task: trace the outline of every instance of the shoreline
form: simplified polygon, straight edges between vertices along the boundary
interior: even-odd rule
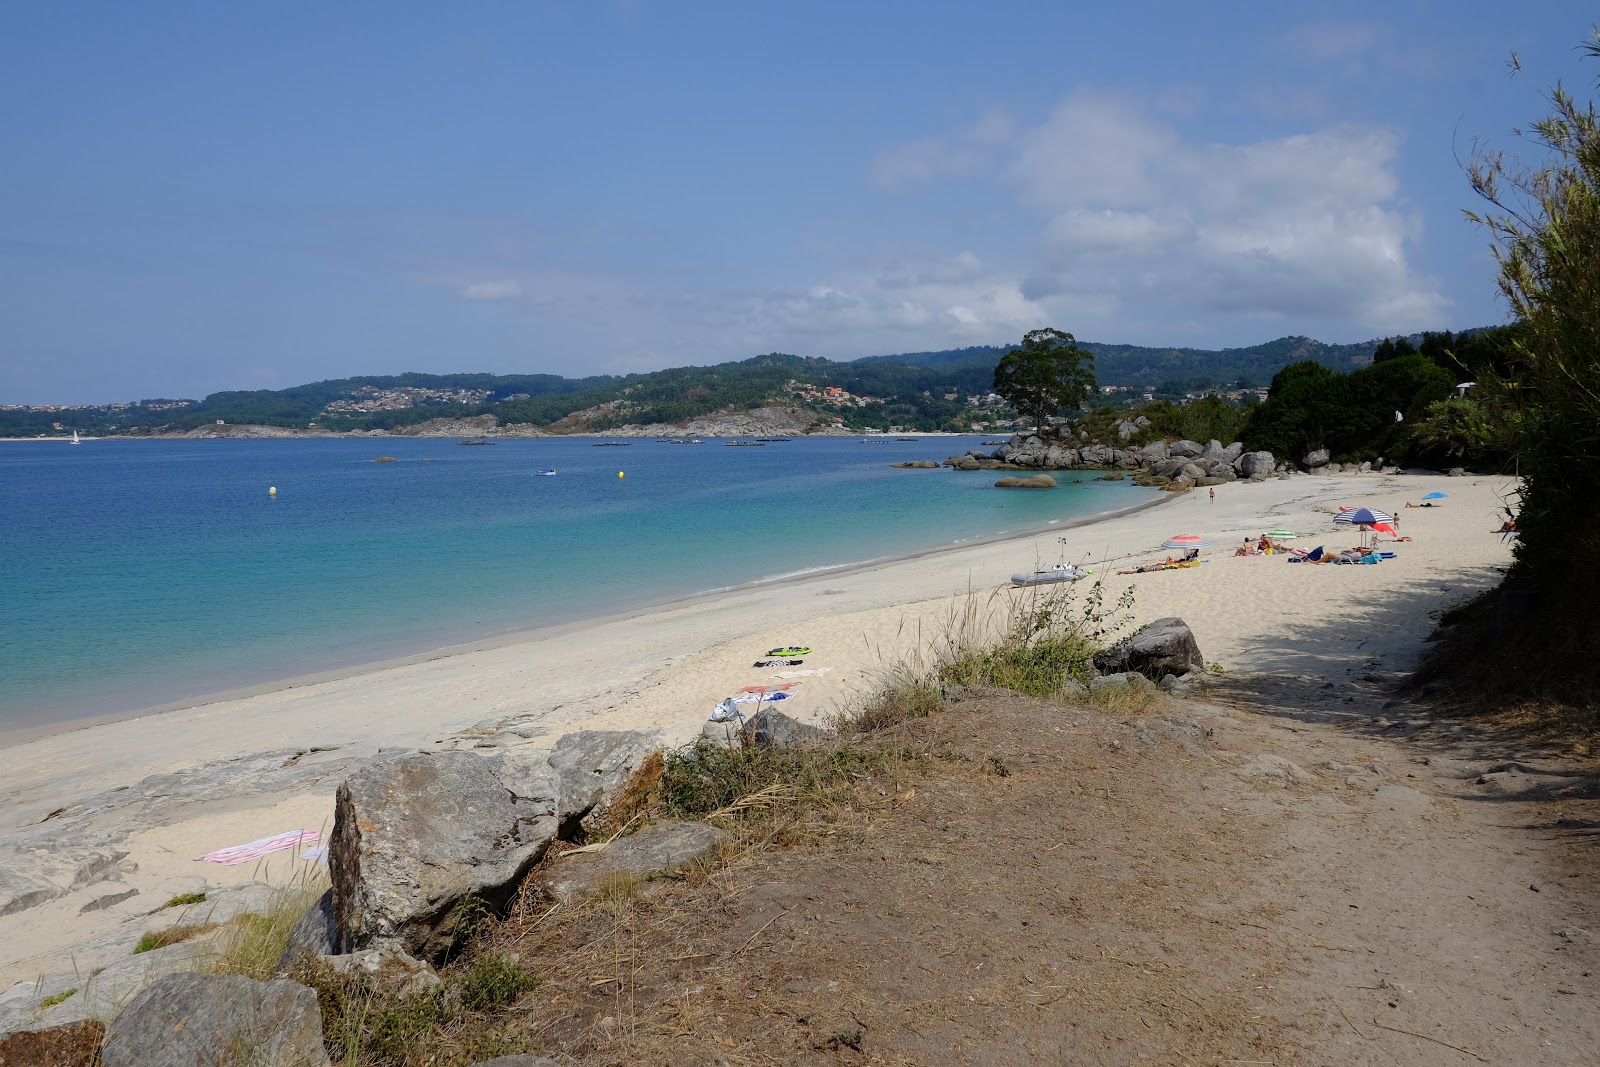
[[[1315,677],[1322,686],[1408,672],[1443,607],[1496,583],[1510,560],[1510,546],[1493,535],[1506,478],[1348,474],[1226,484],[1212,501],[1205,493],[1166,494],[1116,514],[1063,522],[978,543],[936,546],[913,556],[779,578],[626,614],[444,650],[397,665],[371,664],[334,678],[306,677],[261,692],[93,723],[0,745],[0,843],[10,857],[0,914],[0,983],[60,970],[66,957],[92,968],[121,953],[152,905],[180,893],[290,877],[303,866],[288,852],[268,864],[221,867],[192,861],[200,853],[296,828],[330,829],[335,788],[357,765],[381,751],[473,749],[518,758],[542,758],[559,736],[575,730],[641,730],[669,747],[697,735],[714,705],[744,685],[769,683],[776,674],[751,667],[769,646],[809,646],[787,714],[817,725],[869,694],[886,672],[924,656],[965,612],[986,624],[1002,620],[1018,597],[1008,577],[1059,555],[1094,567],[1107,605],[1134,589],[1133,626],[1171,615],[1187,621],[1208,663],[1233,674]],[[1339,503],[1393,509],[1435,488],[1450,491],[1445,507],[1402,513],[1401,532],[1414,538],[1380,566],[1285,566],[1283,557],[1235,557],[1240,538],[1280,527],[1301,531],[1303,547],[1353,545],[1357,531],[1331,523]],[[1160,542],[1178,531],[1200,533],[1213,541],[1206,566],[1124,577],[1114,571],[1167,555]],[[84,911],[101,896],[132,891],[132,899]],[[12,897],[30,886],[47,886],[43,903]],[[76,872],[90,869],[100,881],[82,884]]]
[[[20,725],[0,724],[0,750],[66,733],[215,704],[246,699],[325,683],[357,678],[387,670],[428,663],[470,653],[502,649],[574,633],[689,604],[697,604],[749,590],[778,587],[826,577],[843,576],[889,564],[917,560],[977,547],[1036,537],[1057,530],[1077,529],[1128,516],[1170,503],[1178,495],[1154,490],[1155,497],[1132,506],[1074,519],[1052,520],[1013,531],[1003,531],[910,551],[772,576],[650,602],[622,611],[506,631],[472,640],[453,642],[424,651],[380,658],[314,672],[288,674],[279,678],[182,697],[157,704],[77,716],[55,722]]]

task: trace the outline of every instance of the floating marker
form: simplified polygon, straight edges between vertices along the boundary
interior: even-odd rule
[[[274,485],[268,489],[269,496],[274,497],[277,495],[277,489]]]
[[[621,479],[624,477],[624,472],[620,471],[618,473],[618,478]]]

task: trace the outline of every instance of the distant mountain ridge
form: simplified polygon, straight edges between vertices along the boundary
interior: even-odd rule
[[[688,366],[622,376],[497,375],[484,373],[355,376],[274,390],[224,391],[198,401],[150,400],[118,405],[0,409],[0,436],[33,436],[71,433],[174,433],[218,423],[259,425],[325,432],[392,431],[433,419],[494,415],[501,424],[526,424],[558,433],[604,432],[623,426],[684,424],[691,418],[753,410],[773,404],[814,410],[820,427],[935,429],[968,423],[975,411],[966,399],[990,392],[994,366],[1008,346],[974,346],[969,348],[863,357],[849,362],[776,353],[710,366]],[[1380,341],[1334,346],[1302,336],[1290,336],[1250,347],[1229,349],[1163,348],[1081,341],[1095,356],[1097,377],[1101,385],[1122,385],[1175,393],[1238,382],[1264,387],[1281,367],[1307,358],[1343,372],[1367,364]]]

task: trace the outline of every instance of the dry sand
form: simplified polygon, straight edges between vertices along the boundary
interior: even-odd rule
[[[737,590],[643,613],[462,648],[430,657],[289,683],[262,692],[25,739],[0,748],[1,847],[39,847],[44,828],[110,842],[126,854],[120,881],[92,883],[0,918],[0,984],[63,968],[67,948],[112,934],[175,893],[262,878],[259,866],[222,867],[193,861],[202,852],[297,828],[330,828],[333,791],[350,766],[382,748],[472,746],[484,735],[545,749],[563,732],[584,728],[648,730],[675,744],[697,733],[714,704],[743,686],[773,681],[777,672],[751,666],[769,647],[796,644],[814,649],[797,670],[826,670],[803,678],[784,711],[814,721],[849,706],[883,669],[926,647],[968,603],[997,617],[1009,575],[1063,558],[1088,565],[1105,581],[1110,601],[1131,584],[1136,622],[1177,615],[1190,624],[1208,660],[1227,672],[1328,678],[1405,671],[1442,608],[1497,581],[1510,550],[1494,533],[1511,483],[1505,479],[1423,476],[1337,475],[1220,486],[1215,499],[1194,491],[1160,506],[1087,525]],[[1241,538],[1278,527],[1300,531],[1296,546],[1348,547],[1358,534],[1331,521],[1340,503],[1394,510],[1409,541],[1381,566],[1288,566],[1284,557],[1235,557]],[[1197,532],[1215,541],[1198,568],[1127,577],[1113,571],[1166,556],[1159,542],[1177,532]],[[85,903],[132,887],[140,894],[126,902],[80,915]],[[1437,489],[1450,494],[1438,507],[1411,510],[1401,506]],[[268,878],[287,878],[296,862],[284,853],[265,868]]]

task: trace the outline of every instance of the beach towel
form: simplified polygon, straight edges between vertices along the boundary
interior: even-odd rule
[[[736,704],[750,704],[773,703],[793,698],[798,694],[784,691],[776,691],[768,693],[742,693],[730,699]]]
[[[770,649],[764,655],[768,657],[785,657],[802,656],[812,653],[811,647],[793,646],[788,646]]]
[[[711,713],[709,722],[743,721],[743,715],[735,706],[735,699],[727,698],[716,706]]]
[[[738,692],[742,694],[752,694],[771,693],[785,691],[795,688],[802,683],[794,682],[786,682],[781,684],[771,685],[758,685],[742,687]]]
[[[300,854],[301,861],[321,863],[326,864],[328,861],[328,853],[329,849],[327,845],[319,845]]]
[[[767,668],[779,666],[797,666],[803,664],[804,659],[765,659],[754,661],[753,666],[757,668]]]
[[[810,677],[820,677],[825,675],[830,672],[832,668],[828,667],[793,671],[788,671],[778,672],[775,677],[783,679]]]
[[[320,831],[310,830],[291,830],[245,844],[217,849],[196,858],[196,862],[210,862],[227,865],[234,865],[254,860],[271,853],[314,843],[320,838]]]

